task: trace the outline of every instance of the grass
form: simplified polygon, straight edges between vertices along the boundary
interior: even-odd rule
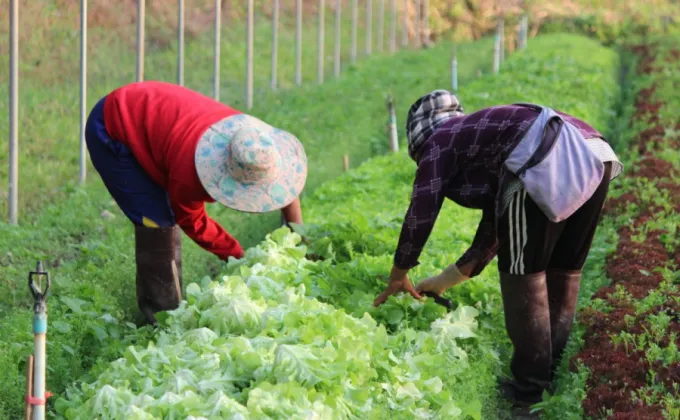
[[[124,343],[122,337],[129,328],[125,323],[135,311],[134,278],[133,229],[108,195],[96,174],[91,172],[90,182],[83,188],[68,184],[60,189],[59,200],[46,201],[37,211],[25,215],[18,226],[0,224],[0,284],[6,292],[0,300],[0,327],[5,337],[0,346],[0,382],[6,384],[0,392],[0,418],[16,417],[22,405],[24,366],[23,359],[32,352],[31,303],[25,281],[27,273],[35,267],[36,260],[41,259],[50,271],[54,282],[49,301],[50,331],[48,335],[49,389],[56,393],[84,374],[97,359],[113,357]],[[320,86],[309,86],[269,96],[253,110],[253,114],[297,134],[305,145],[310,160],[309,191],[342,172],[342,155],[348,152],[353,166],[387,148],[385,94],[390,91],[397,97],[398,119],[404,115],[411,101],[424,92],[448,84],[448,45],[442,44],[426,52],[402,51],[394,57],[374,56],[350,68],[339,78]],[[278,218],[273,214],[256,217],[229,211],[213,206],[208,211],[245,245],[252,245],[276,224]],[[43,188],[48,172],[58,179],[60,171],[76,170],[77,155],[66,147],[53,149],[37,163],[33,175],[34,186]],[[219,270],[221,262],[184,238],[184,278],[188,281]],[[461,84],[470,83],[479,68],[489,68],[489,57],[478,52],[491,50],[490,39],[480,43],[460,45],[458,51],[462,58],[460,65]],[[53,128],[53,132],[67,135],[67,129],[78,125],[68,114],[54,121],[63,125]],[[100,216],[105,209],[115,216],[111,221]]]

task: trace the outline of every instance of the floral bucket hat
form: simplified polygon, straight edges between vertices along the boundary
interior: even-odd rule
[[[195,164],[200,181],[210,196],[218,202],[226,206],[243,212],[256,213],[268,212],[285,207],[298,197],[305,185],[307,174],[307,158],[303,147],[297,138],[290,133],[273,127],[254,117],[246,114],[238,114],[226,118],[211,126],[200,138],[195,154]]]

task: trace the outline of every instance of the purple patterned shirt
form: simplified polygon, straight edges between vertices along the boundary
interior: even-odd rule
[[[529,128],[538,115],[537,111],[528,107],[510,105],[490,107],[468,115],[453,117],[442,123],[422,147],[412,193],[411,203],[406,214],[393,263],[399,268],[406,269],[419,265],[418,259],[428,239],[445,198],[450,199],[464,207],[483,210],[482,218],[471,246],[456,263],[459,267],[473,260],[477,261],[470,275],[477,276],[496,255],[498,244],[495,226],[500,185],[505,172],[502,168],[502,164]],[[576,126],[586,138],[604,138],[597,130],[572,116],[556,111],[567,121]]]

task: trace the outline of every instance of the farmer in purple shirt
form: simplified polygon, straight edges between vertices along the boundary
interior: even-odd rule
[[[551,222],[527,193],[519,179],[509,172],[504,163],[538,117],[541,110],[527,105],[494,106],[465,116],[456,96],[439,89],[424,96],[412,105],[407,116],[407,133],[410,157],[418,164],[410,205],[406,214],[395,255],[388,287],[375,301],[379,306],[392,294],[406,292],[417,298],[426,293],[440,295],[449,288],[479,274],[497,254],[507,331],[515,349],[510,366],[515,379],[501,384],[500,391],[521,411],[541,400],[543,390],[548,389],[570,333],[581,279],[581,270],[587,256],[607,193],[610,180],[621,172],[622,166],[600,133],[584,122],[563,113],[557,114],[578,129],[590,149],[604,165],[604,173],[594,186],[592,196],[565,220],[558,223]],[[440,274],[422,281],[414,288],[406,273],[416,266],[446,197],[467,208],[482,209],[482,217],[471,246],[459,259]]]

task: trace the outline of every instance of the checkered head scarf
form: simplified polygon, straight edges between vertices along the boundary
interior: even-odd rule
[[[419,152],[420,148],[425,142],[434,132],[440,123],[451,117],[464,115],[463,109],[456,96],[445,90],[436,90],[425,95],[416,101],[410,108],[407,115],[406,128],[409,155],[414,161],[418,162]]]

